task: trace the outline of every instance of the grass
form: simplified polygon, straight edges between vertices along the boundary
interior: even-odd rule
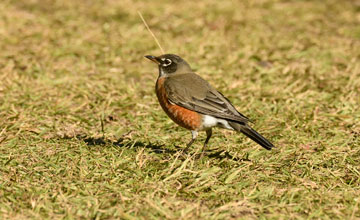
[[[0,218],[7,219],[281,219],[360,219],[359,199],[360,195],[360,6],[359,1],[273,1],[269,0],[229,2],[207,0],[198,2],[138,1],[122,1],[104,0],[98,1],[2,0],[0,6]],[[201,160],[196,158],[206,135],[202,133],[188,155],[182,155],[181,150],[190,139],[190,132],[176,126],[161,110],[153,91],[158,69],[142,56],[147,54],[160,55],[159,49],[138,16],[137,10],[141,11],[167,53],[177,53],[187,60],[197,72],[228,97],[241,112],[255,121],[254,127],[278,146],[269,153],[242,135],[216,128],[210,143],[211,152]],[[105,124],[102,132],[101,119]]]

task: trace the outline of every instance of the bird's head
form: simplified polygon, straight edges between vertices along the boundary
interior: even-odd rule
[[[159,74],[160,76],[164,76],[172,74],[177,74],[182,73],[191,72],[191,69],[188,63],[180,57],[176,55],[172,54],[163,54],[163,55],[156,57],[157,56],[148,55],[144,56],[157,64],[159,68]]]

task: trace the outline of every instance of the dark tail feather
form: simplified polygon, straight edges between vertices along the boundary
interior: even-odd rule
[[[243,125],[232,123],[229,124],[236,130],[241,132],[254,141],[266,149],[269,150],[275,146],[256,131],[249,126],[247,125]]]

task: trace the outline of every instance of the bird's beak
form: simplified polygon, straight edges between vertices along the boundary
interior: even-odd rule
[[[159,65],[160,63],[158,59],[157,58],[157,57],[150,55],[146,55],[145,58],[147,58],[152,61]]]

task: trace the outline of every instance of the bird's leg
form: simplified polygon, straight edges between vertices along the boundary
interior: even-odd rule
[[[192,138],[190,142],[189,142],[184,150],[185,153],[194,142],[198,135],[198,132],[196,131],[191,131],[192,135]]]
[[[199,157],[202,157],[204,155],[205,149],[212,135],[212,130],[211,128],[207,130],[206,131],[207,136],[202,149],[201,156]]]

